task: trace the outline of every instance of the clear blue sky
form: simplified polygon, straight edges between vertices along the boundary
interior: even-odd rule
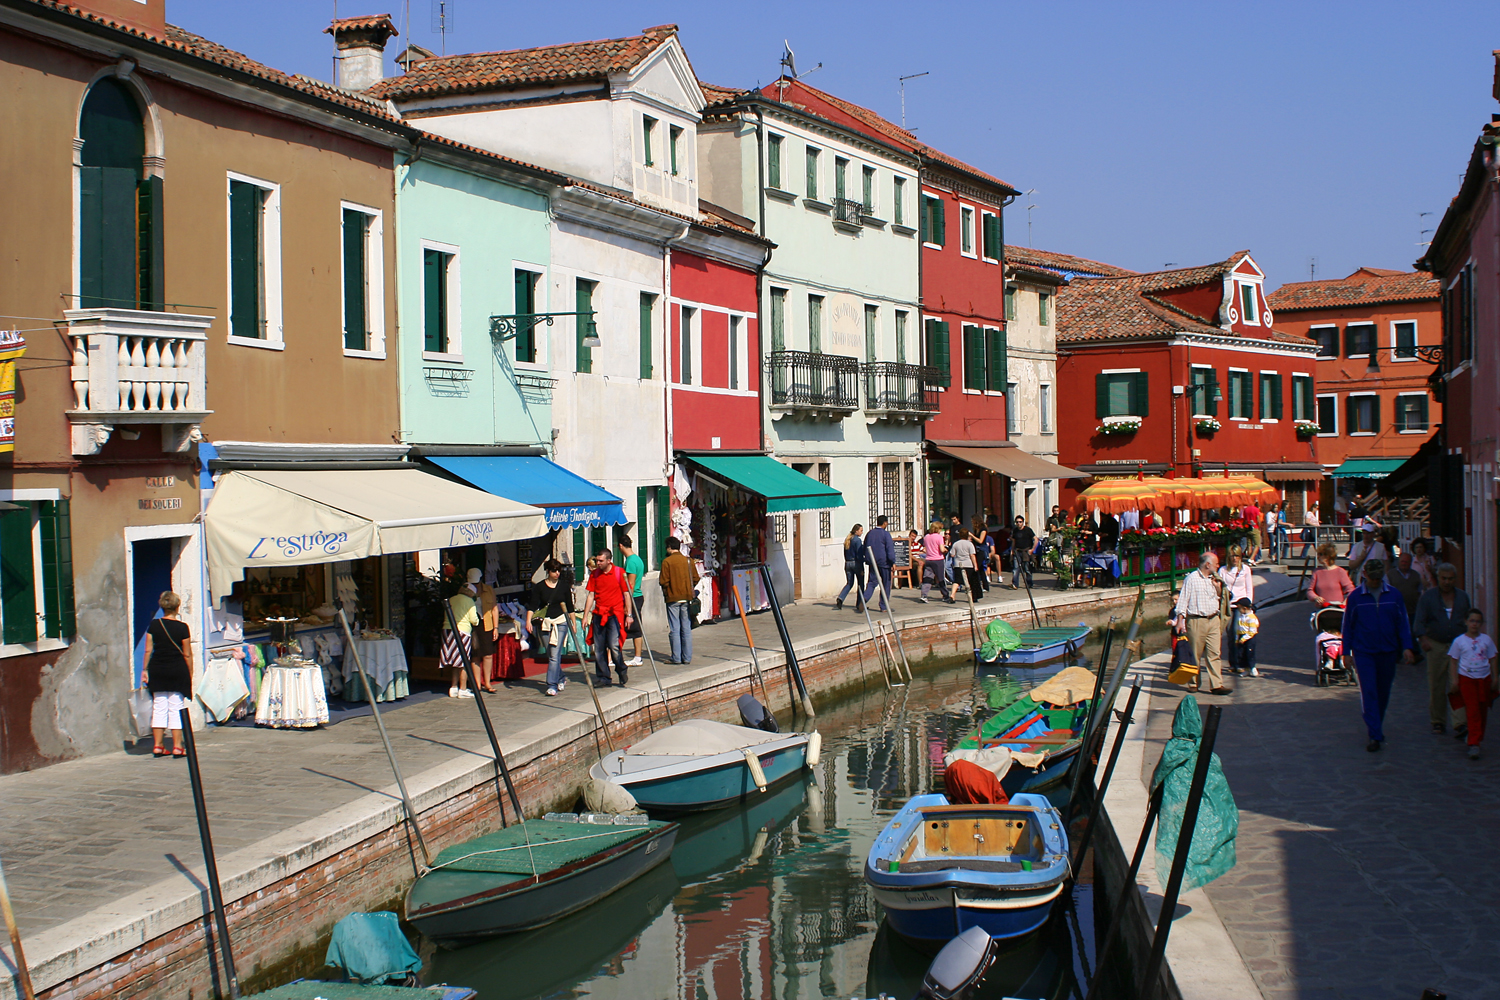
[[[775,78],[784,38],[791,40],[801,70],[824,63],[807,81],[899,120],[898,75],[929,71],[907,85],[907,121],[925,141],[1034,193],[1007,211],[1008,241],[1025,245],[1030,202],[1033,245],[1142,269],[1210,262],[1249,247],[1274,284],[1307,278],[1309,258],[1316,257],[1318,276],[1341,276],[1362,265],[1409,268],[1453,195],[1479,129],[1500,106],[1492,99],[1493,49],[1500,48],[1500,2],[1267,3],[858,3],[602,3],[585,0],[543,5],[457,0],[447,52],[494,50],[631,34],[656,23],[676,23],[700,78],[725,85],[755,85]],[[168,0],[168,19],[283,70],[330,78],[332,0],[273,0],[235,4],[211,0]],[[410,0],[411,39],[436,51],[430,0]],[[339,16],[389,12],[402,27],[403,0],[339,0]]]

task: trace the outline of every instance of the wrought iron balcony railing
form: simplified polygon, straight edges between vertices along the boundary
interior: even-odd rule
[[[859,409],[858,382],[859,362],[853,357],[801,351],[784,350],[769,352],[766,361],[766,368],[770,381],[771,405],[804,410],[848,413]]]
[[[934,387],[941,381],[941,374],[937,369],[925,366],[891,362],[869,362],[861,366],[864,383],[866,412],[876,415],[924,417],[936,412],[939,408],[938,395]]]
[[[833,217],[835,221],[857,226],[863,224],[864,206],[860,201],[846,198],[835,198],[834,203],[834,212]]]

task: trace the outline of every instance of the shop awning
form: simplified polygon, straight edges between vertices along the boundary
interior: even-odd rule
[[[1088,474],[1030,454],[1015,446],[962,447],[939,443],[937,450],[944,454],[969,464],[981,467],[1016,480],[1037,480],[1086,478]],[[1121,472],[1135,472],[1132,468]]]
[[[1379,484],[1378,491],[1382,496],[1394,496],[1412,499],[1431,496],[1434,486],[1429,480],[1434,470],[1430,464],[1444,455],[1440,432],[1435,431],[1413,454],[1402,461],[1401,465]]]
[[[548,530],[627,523],[622,499],[544,457],[536,456],[427,456],[426,460],[486,492],[544,509]]]
[[[1347,459],[1329,474],[1334,478],[1358,478],[1376,480],[1384,479],[1403,464],[1404,458],[1353,458]]]
[[[845,502],[842,493],[769,457],[761,455],[717,456],[704,454],[684,456],[712,475],[735,484],[767,499],[767,513],[782,513],[825,509],[843,506]]]
[[[365,558],[376,555],[533,538],[547,533],[543,511],[414,469],[337,471],[232,471],[219,478],[204,517],[211,590],[216,599],[227,595],[246,567],[302,565]]]

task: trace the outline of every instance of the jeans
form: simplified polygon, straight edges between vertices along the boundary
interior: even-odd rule
[[[886,596],[891,590],[892,569],[890,565],[876,563],[877,572],[871,574],[863,596],[867,604],[877,589],[877,585],[883,586],[884,590],[881,596],[880,610],[887,610]]]
[[[858,598],[865,584],[862,567],[857,564],[851,568],[846,564],[846,584],[838,595],[838,601],[842,603],[852,588]]]
[[[1383,721],[1388,705],[1400,652],[1395,651],[1365,653],[1357,652],[1353,654],[1360,687],[1362,713],[1370,740],[1384,741]]]
[[[610,658],[613,657],[616,672],[622,679],[627,675],[622,646],[622,631],[620,619],[613,614],[602,616],[596,614],[594,620],[594,649],[596,677],[603,683],[610,683]]]
[[[668,604],[666,608],[669,627],[669,636],[671,660],[678,663],[690,663],[692,656],[692,643],[690,602],[684,601]]]
[[[1023,578],[1028,589],[1033,586],[1033,577],[1032,554],[1028,549],[1013,553],[1012,587],[1015,588],[1021,585]]]
[[[1238,642],[1238,632],[1239,610],[1236,608],[1231,610],[1230,619],[1226,637],[1228,650],[1226,659],[1229,667],[1246,674],[1256,666],[1255,656],[1256,636],[1243,643]]]
[[[563,638],[566,634],[565,625],[559,624],[548,634],[551,639],[546,680],[548,689],[557,689],[564,679],[562,667]]]

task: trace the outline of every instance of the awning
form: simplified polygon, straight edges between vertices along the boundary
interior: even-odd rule
[[[1088,474],[1027,453],[1015,446],[963,447],[945,445],[934,446],[942,453],[959,460],[1017,480],[1037,480],[1086,478]],[[1121,472],[1132,472],[1136,470],[1125,469]]]
[[[622,499],[544,457],[536,456],[427,456],[426,460],[486,492],[544,509],[548,530],[627,523]]]
[[[543,511],[414,469],[336,471],[232,471],[221,476],[204,516],[211,590],[216,599],[227,595],[246,567],[301,565],[364,558],[377,555],[533,538],[547,533]]]
[[[1426,441],[1379,485],[1378,492],[1383,496],[1394,496],[1412,499],[1431,496],[1437,480],[1432,476],[1433,470],[1430,464],[1444,455],[1441,432],[1435,431]]]
[[[736,484],[767,499],[767,513],[780,513],[827,509],[843,506],[845,502],[841,492],[766,456],[760,455],[721,456],[689,454],[686,458],[712,475]]]
[[[1261,478],[1270,483],[1287,482],[1311,482],[1320,481],[1324,475],[1322,466],[1308,463],[1300,464],[1285,463],[1278,465],[1267,465],[1264,469],[1264,474]]]
[[[1375,480],[1384,479],[1403,464],[1404,458],[1353,458],[1347,459],[1329,474],[1334,478],[1358,478]]]

